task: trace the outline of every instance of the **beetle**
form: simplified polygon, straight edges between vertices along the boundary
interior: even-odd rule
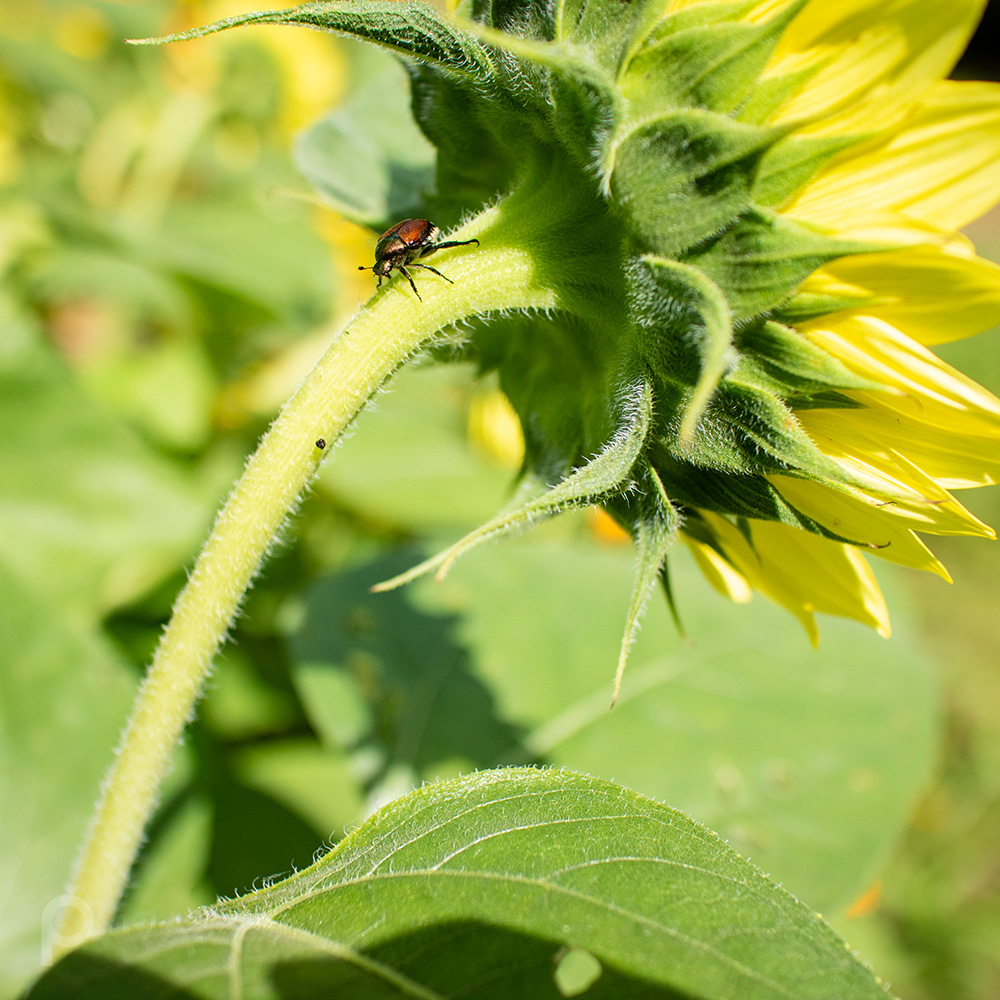
[[[419,263],[419,259],[445,248],[475,244],[479,245],[479,240],[434,242],[439,233],[439,228],[427,219],[406,219],[396,224],[379,237],[375,250],[375,263],[370,267],[359,266],[358,270],[372,270],[378,277],[378,288],[384,277],[388,277],[393,270],[399,270],[406,277],[418,299],[422,301],[407,266],[422,268],[433,272],[451,283],[455,283],[439,271],[427,264]]]

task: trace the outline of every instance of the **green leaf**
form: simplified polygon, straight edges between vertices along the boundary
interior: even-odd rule
[[[222,997],[237,989],[246,1000],[295,996],[440,997],[474,989],[477,998],[556,997],[554,961],[564,945],[587,950],[604,968],[591,995],[702,998],[856,1000],[886,996],[879,983],[826,924],[706,830],[674,810],[606,781],[567,772],[508,769],[433,784],[389,805],[309,869],[279,884],[177,924],[120,931],[94,942],[60,962],[30,991],[31,1000],[67,996],[113,1000],[149,977],[202,997]]]
[[[622,133],[611,148],[605,169],[610,171],[610,191],[625,215],[629,229],[644,248],[664,256],[672,256],[720,231],[748,209],[758,164],[765,150],[783,134],[781,130],[742,125],[725,116],[702,110],[683,110],[664,114]]]
[[[296,165],[325,201],[350,220],[384,229],[392,221],[420,215],[429,194],[433,189],[436,151],[416,126],[410,110],[409,82],[396,59],[364,46],[364,56],[357,59],[361,69],[350,97],[339,107],[297,137],[294,153]]]
[[[38,968],[51,943],[60,897],[69,878],[76,850],[88,824],[101,780],[112,759],[112,748],[126,719],[135,686],[134,674],[105,640],[94,631],[70,624],[66,611],[36,597],[23,580],[0,562],[0,647],[3,651],[0,702],[0,881],[5,888],[0,912],[0,994],[11,997]]]
[[[231,28],[257,24],[299,25],[353,36],[376,44],[402,55],[435,65],[453,74],[484,79],[488,76],[488,59],[476,40],[447,20],[427,4],[408,0],[323,0],[289,9],[249,13],[219,20],[212,24],[159,38],[134,40],[139,44],[158,44],[196,38]]]
[[[351,754],[354,768],[381,801],[388,796],[386,788],[401,793],[418,784],[423,775],[447,775],[489,766],[519,738],[519,731],[498,717],[492,693],[476,673],[460,638],[460,619],[453,611],[413,604],[413,587],[372,596],[371,585],[413,564],[414,554],[404,550],[392,556],[321,581],[310,593],[307,624],[293,637],[293,678],[308,718],[326,746],[336,755]]]
[[[122,251],[139,254],[155,268],[181,275],[264,309],[286,323],[309,329],[328,319],[328,301],[332,291],[327,244],[302,221],[295,227],[287,219],[262,211],[255,199],[235,196],[227,199],[217,198],[205,203],[180,203],[172,205],[156,235],[138,235]]]
[[[345,754],[308,738],[277,735],[240,746],[214,739],[197,723],[171,777],[169,789],[149,831],[116,922],[123,924],[184,916],[196,907],[251,889],[262,878],[308,866],[322,846],[343,836],[344,827],[357,824],[364,806],[360,785]]]

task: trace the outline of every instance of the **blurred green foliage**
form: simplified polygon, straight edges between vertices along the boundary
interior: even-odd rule
[[[514,471],[481,430],[470,439],[469,416],[492,390],[460,368],[407,372],[332,458],[249,598],[179,757],[122,918],[168,917],[298,866],[374,808],[425,780],[505,762],[554,762],[616,779],[703,819],[812,906],[820,906],[903,997],[986,1000],[1000,994],[1000,682],[996,669],[996,553],[986,544],[948,538],[936,544],[957,584],[881,570],[898,632],[888,644],[848,623],[826,622],[820,652],[760,600],[745,609],[725,605],[681,563],[677,600],[692,642],[685,647],[661,607],[647,621],[615,713],[605,710],[633,557],[582,516],[551,527],[535,541],[476,555],[446,583],[373,598],[366,586],[484,519],[504,501]],[[220,4],[0,2],[0,17],[0,828],[3,884],[12,887],[0,918],[0,994],[17,989],[38,965],[48,902],[60,893],[131,696],[210,518],[261,429],[362,291],[352,267],[369,259],[370,238],[291,195],[306,189],[289,166],[293,133],[348,94],[357,50],[315,33],[266,29],[155,50],[127,48],[121,39],[171,31],[232,12]],[[1000,391],[995,337],[985,336],[942,352],[993,390]],[[989,523],[1000,524],[1000,500],[991,492],[962,498]],[[983,251],[1000,260],[1000,217],[975,232]],[[934,779],[926,789],[937,736],[935,698],[943,703],[944,738]],[[884,887],[851,913],[850,902],[879,877]],[[926,787],[902,841],[897,840],[920,788]],[[940,665],[935,693],[927,655]]]

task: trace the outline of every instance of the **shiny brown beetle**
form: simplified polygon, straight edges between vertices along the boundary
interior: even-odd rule
[[[383,277],[388,277],[393,270],[399,270],[406,277],[418,299],[421,298],[407,266],[427,269],[453,284],[450,279],[434,268],[417,261],[439,250],[450,247],[479,244],[479,240],[434,242],[439,230],[433,223],[424,219],[407,219],[396,224],[380,236],[375,249],[375,264],[370,267],[359,266],[359,270],[371,269],[378,277],[379,288]]]

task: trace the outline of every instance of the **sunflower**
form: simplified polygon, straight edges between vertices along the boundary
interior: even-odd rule
[[[978,257],[958,230],[1000,199],[1000,86],[945,80],[982,13],[982,2],[743,3],[675,0],[649,19],[600,34],[592,3],[546,27],[523,15],[476,31],[476,36],[515,58],[512,91],[533,75],[550,95],[544,113],[565,147],[568,118],[579,128],[577,155],[597,178],[594,204],[573,200],[568,228],[550,214],[545,235],[558,244],[585,250],[589,268],[617,276],[586,288],[578,267],[572,286],[555,278],[558,308],[539,318],[488,324],[471,338],[469,353],[486,369],[495,367],[525,426],[527,501],[389,586],[436,566],[442,574],[468,547],[566,507],[597,500],[636,537],[641,563],[619,664],[618,681],[654,577],[667,584],[665,552],[676,537],[684,539],[711,583],[729,598],[745,602],[756,589],[790,610],[817,641],[816,611],[854,618],[888,636],[889,615],[866,554],[949,578],[921,534],[996,535],[957,501],[952,491],[996,482],[1000,400],[934,356],[931,346],[980,332],[1000,321],[1000,268]],[[536,205],[587,188],[550,144],[531,180]],[[476,164],[454,154],[438,172],[439,183],[475,173]],[[435,71],[413,70],[417,94],[434,91]],[[580,228],[602,232],[612,255],[578,236]],[[568,253],[549,267],[564,274],[573,264]],[[581,90],[590,101],[591,122],[579,111]]]

